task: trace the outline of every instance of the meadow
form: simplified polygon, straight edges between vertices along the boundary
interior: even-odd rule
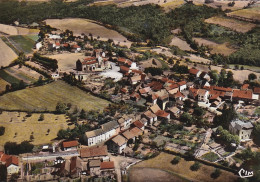
[[[60,102],[66,103],[70,103],[74,106],[78,106],[78,108],[88,110],[103,110],[109,103],[108,101],[101,99],[83,91],[76,87],[74,87],[60,80],[46,85],[32,88],[29,88],[9,93],[6,94],[0,97],[0,108],[6,110],[32,111],[55,111],[57,103]]]
[[[16,53],[0,38],[0,56],[1,54],[0,59],[0,67],[3,66],[7,66],[18,57]]]
[[[239,10],[228,13],[227,12],[227,16],[243,19],[250,21],[253,21],[260,22],[260,4],[257,5],[253,7]]]
[[[34,138],[32,142],[33,144],[37,145],[50,143],[50,141],[56,138],[57,134],[60,129],[65,129],[69,127],[71,128],[74,126],[68,126],[67,119],[65,115],[57,115],[46,113],[44,115],[44,121],[38,121],[40,114],[36,113],[31,115],[32,116],[27,116],[27,113],[23,112],[3,112],[0,116],[0,126],[5,126],[5,134],[2,136],[0,136],[0,145],[4,145],[6,142],[10,141],[20,143],[25,140],[30,141],[30,137],[32,133]],[[48,133],[48,129],[50,130]]]
[[[215,24],[228,28],[235,31],[245,33],[251,30],[255,27],[256,27],[256,24],[251,23],[238,20],[230,18],[222,17],[215,16],[205,20],[206,23]]]
[[[9,36],[9,39],[13,45],[19,49],[21,51],[25,53],[31,53],[32,51],[33,46],[34,48],[35,43],[36,42],[32,39],[26,36],[21,35],[18,35],[14,36]]]
[[[150,168],[163,170],[174,174],[185,179],[193,181],[212,181],[217,182],[230,181],[228,182],[236,181],[237,177],[237,176],[230,172],[225,171],[221,169],[221,175],[216,179],[212,179],[210,175],[214,172],[215,168],[211,166],[208,166],[203,164],[202,163],[200,168],[198,171],[194,171],[190,170],[190,166],[194,164],[194,161],[187,161],[182,158],[179,163],[175,165],[171,164],[171,161],[174,159],[175,155],[173,155],[165,153],[160,153],[157,157],[147,160],[140,162],[132,167],[137,169],[140,168]]]

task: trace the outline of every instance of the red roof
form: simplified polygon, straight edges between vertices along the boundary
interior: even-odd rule
[[[143,72],[139,70],[133,69],[132,71],[133,73],[142,74]]]
[[[192,68],[189,70],[190,75],[191,74],[192,74],[196,75],[199,71],[199,70]]]
[[[64,47],[68,47],[70,45],[68,43],[64,43],[63,46]]]
[[[154,114],[160,117],[163,117],[165,118],[170,114],[162,110],[159,110]]]
[[[232,92],[232,88],[228,87],[229,88],[215,86],[211,86],[212,89],[221,91]]]
[[[1,158],[1,162],[5,163],[6,167],[11,166],[9,165],[13,164],[17,166],[18,166],[19,161],[17,157],[9,155],[3,154],[2,154]]]
[[[251,90],[245,90],[247,91],[241,90],[234,90],[233,93],[233,98],[249,99],[252,99],[252,94],[253,94]]]
[[[58,42],[54,43],[57,45],[55,46],[60,46],[60,43]]]
[[[152,96],[152,100],[154,100],[158,99],[158,95],[153,93]]]
[[[193,88],[189,88],[190,93],[192,93],[195,98],[198,94],[198,89]]]
[[[115,168],[114,163],[113,161],[108,161],[110,162],[101,162],[100,168],[101,170],[108,169],[114,169]]]
[[[186,81],[182,81],[177,83],[180,87],[181,86],[186,84]]]
[[[255,94],[260,94],[260,87],[254,87],[253,92]]]
[[[177,84],[172,84],[168,87],[171,89],[174,89],[179,87],[179,85]]]
[[[250,84],[243,84],[241,88],[242,89],[248,89],[249,85]]]
[[[126,61],[126,59],[119,57],[118,59],[118,63],[119,62],[125,63]]]
[[[129,68],[125,66],[120,66],[120,70],[123,72],[129,72]]]
[[[137,127],[141,129],[144,125],[141,121],[138,120],[133,123],[136,127]]]
[[[107,156],[108,154],[107,150],[107,146],[105,145],[103,146],[96,146],[84,148],[83,147],[80,151],[80,156],[83,157],[87,157],[85,158],[92,157]]]
[[[157,91],[162,89],[163,85],[162,83],[155,81],[154,81],[149,84],[147,85],[149,86],[154,90],[156,90]]]
[[[74,48],[80,48],[80,46],[76,45],[71,46]]]
[[[182,93],[178,91],[175,95],[174,93],[174,97],[176,98],[180,97],[185,98],[185,97]]]
[[[87,57],[83,59],[85,60],[83,61],[88,61],[95,60],[97,58],[95,57]]]
[[[65,148],[74,147],[78,146],[78,141],[74,140],[75,141],[67,141],[62,143],[63,147]]]

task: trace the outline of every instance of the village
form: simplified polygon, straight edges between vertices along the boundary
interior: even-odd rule
[[[129,167],[141,161],[156,157],[161,152],[167,152],[187,156],[210,163],[227,166],[236,171],[241,165],[236,156],[248,147],[251,147],[252,151],[259,151],[259,146],[254,141],[252,135],[254,129],[259,123],[260,87],[252,86],[248,83],[241,83],[240,87],[234,86],[218,86],[214,84],[212,72],[207,72],[196,68],[196,64],[190,67],[183,66],[178,58],[162,60],[171,69],[165,70],[156,67],[158,61],[152,58],[150,67],[143,67],[144,63],[137,60],[136,53],[139,57],[141,53],[127,52],[117,52],[107,46],[118,47],[112,41],[100,42],[106,46],[100,47],[93,44],[99,42],[90,35],[73,36],[70,31],[62,32],[53,31],[42,37],[35,47],[36,52],[30,57],[26,64],[42,69],[49,75],[53,81],[63,80],[95,95],[121,105],[130,105],[135,108],[124,112],[116,111],[106,123],[91,122],[86,119],[77,120],[77,124],[81,125],[90,122],[93,129],[85,132],[83,136],[60,140],[41,146],[33,153],[16,155],[8,155],[8,151],[0,152],[0,162],[6,166],[8,175],[18,174],[18,180],[37,181],[76,179],[86,179],[99,178],[108,181],[122,181],[123,176],[127,175]],[[75,58],[70,69],[64,71],[59,68],[52,69],[36,59],[47,57],[54,54],[83,53],[85,58]],[[223,74],[229,85],[229,73],[223,69],[220,74]]]

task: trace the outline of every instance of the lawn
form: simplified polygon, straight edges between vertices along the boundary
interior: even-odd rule
[[[4,90],[5,92],[6,86],[7,85],[11,85],[9,83],[4,80],[5,79],[0,78],[0,92],[1,94]]]
[[[205,20],[206,23],[215,24],[231,29],[236,31],[239,32],[245,33],[251,30],[255,27],[256,27],[256,24],[251,23],[237,20],[232,18],[221,17],[215,16],[217,17],[212,17],[208,19]]]
[[[17,78],[11,75],[11,74],[4,70],[0,70],[0,78],[1,78],[7,82],[10,82],[8,83],[12,84],[14,83],[19,84],[20,80]]]
[[[208,161],[213,162],[217,160],[218,159],[219,159],[218,155],[212,152],[211,152],[204,154],[201,158]]]
[[[216,179],[212,179],[210,175],[214,172],[215,168],[213,167],[202,164],[201,165],[200,169],[197,171],[192,171],[190,170],[190,166],[194,164],[194,161],[187,161],[182,158],[180,162],[179,163],[175,165],[171,164],[171,161],[174,159],[175,155],[173,155],[165,153],[159,153],[161,154],[156,157],[145,161],[143,161],[133,166],[133,168],[151,168],[160,169],[169,172],[177,174],[182,177],[187,179],[191,181],[212,181],[217,182],[217,181],[221,182],[226,181],[231,182],[236,180],[237,176],[230,172],[229,172],[222,170],[220,171],[222,172],[220,176]]]
[[[35,41],[30,38],[26,36],[20,35],[16,35],[18,36],[9,36],[9,38],[12,42],[14,45],[15,46],[19,48],[21,50],[26,53],[31,53],[32,51],[33,46],[34,48]]]
[[[82,109],[89,110],[97,109],[102,110],[110,103],[108,101],[101,99],[83,91],[76,87],[74,87],[64,82],[59,80],[46,85],[32,88],[29,88],[9,93],[6,94],[0,97],[0,108],[8,110],[32,111],[55,111],[56,106],[58,102],[69,103]]]
[[[38,121],[40,114],[34,114],[33,113],[31,117],[26,117],[27,113],[23,112],[17,113],[19,112],[3,112],[0,116],[0,126],[4,126],[5,128],[5,134],[2,136],[0,136],[0,146],[5,144],[4,143],[8,141],[15,142],[19,143],[25,140],[30,140],[30,136],[33,132],[34,139],[32,143],[37,145],[42,144],[50,143],[52,139],[56,138],[57,136],[57,132],[61,129],[65,129],[69,127],[66,121],[67,121],[66,116],[64,115],[44,114],[44,120],[42,121]],[[50,129],[50,130],[49,134],[47,133],[48,129]],[[72,127],[74,126],[69,126]]]

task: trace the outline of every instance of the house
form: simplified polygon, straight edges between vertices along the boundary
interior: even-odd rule
[[[108,172],[114,172],[115,168],[114,162],[113,161],[110,161],[106,162],[101,162],[100,169],[102,174],[104,174]]]
[[[253,94],[258,95],[259,96],[259,100],[260,98],[260,87],[254,87],[253,90]]]
[[[184,100],[186,98],[182,93],[178,91],[179,92],[175,93],[172,97],[177,101],[178,100]]]
[[[208,76],[207,72],[203,71],[200,75],[199,77],[202,79],[207,80],[205,81],[210,81],[211,79],[209,75]]]
[[[20,169],[19,165],[19,161],[18,157],[10,155],[5,154],[2,152],[0,152],[0,163],[4,164],[6,166],[8,175],[15,174],[13,173],[18,173]]]
[[[204,89],[198,89],[198,93],[197,91],[198,96],[198,100],[199,102],[203,102],[208,103],[209,99],[208,101],[209,93],[209,91]]]
[[[246,123],[238,119],[233,121],[232,121],[229,126],[229,130],[232,134],[240,136],[239,137],[241,142],[244,142],[250,140],[250,138],[253,128],[253,126],[251,122],[248,122]]]
[[[43,43],[40,42],[36,43],[36,49],[39,50],[41,49],[43,45],[41,44]]]
[[[170,113],[167,112],[163,110],[158,110],[155,114],[158,118],[163,119],[170,119]]]
[[[187,89],[186,81],[182,81],[177,83],[179,86],[179,90],[180,92]]]
[[[194,68],[191,68],[189,71],[190,74],[196,77],[199,77],[201,73],[202,72]]]
[[[253,100],[253,94],[252,90],[233,90],[232,99],[232,101],[238,101],[240,100],[245,102],[249,102]]]
[[[136,137],[137,137],[143,133],[142,130],[136,127],[132,128],[131,128],[123,132],[122,135],[123,136],[128,140],[128,143],[132,143],[134,142]]]
[[[194,88],[189,88],[189,97],[193,99],[196,99],[198,95],[198,89]]]
[[[169,114],[170,112],[170,117],[173,118],[177,118],[179,115],[181,111],[180,109],[174,106],[175,107],[170,107],[172,108],[168,109]]]
[[[144,130],[144,125],[141,121],[137,120],[133,123],[133,127],[136,127],[142,130]]]
[[[73,140],[75,141],[66,141],[62,142],[62,150],[66,151],[77,150],[78,146],[79,145],[77,140]]]
[[[110,151],[115,152],[120,154],[123,153],[127,145],[127,139],[121,135],[117,135],[117,136],[113,138],[107,142],[109,152]]]
[[[89,171],[91,176],[99,176],[100,174],[100,170],[101,160],[99,159],[92,159],[88,161],[87,167]]]
[[[161,96],[159,96],[159,98],[157,102],[158,106],[159,104],[162,109],[163,111],[166,107],[166,105],[169,101],[169,96],[167,92],[166,94],[165,94]]]
[[[141,116],[147,119],[148,120],[147,124],[150,125],[152,125],[156,120],[157,122],[157,116],[149,110],[147,111]]]
[[[117,135],[120,130],[120,129],[119,125],[117,121],[110,121],[110,122],[103,124],[100,129],[98,129],[86,132],[84,136],[84,139],[85,141],[88,145],[89,146],[95,145],[107,140],[116,135]]]
[[[80,149],[80,156],[81,158],[86,160],[93,159],[102,159],[104,161],[109,160],[107,148],[107,145],[102,145],[104,146],[94,146],[83,148]]]
[[[59,76],[59,72],[55,72],[51,74],[51,77],[54,79],[58,79],[60,75]]]
[[[96,58],[97,57],[87,57],[82,60],[77,60],[76,63],[76,70],[79,71],[87,72],[102,71],[106,69],[110,69],[111,67],[111,66],[108,60],[100,57]]]
[[[123,130],[129,128],[133,117],[135,116],[131,115],[128,115],[124,114],[120,119],[117,120],[119,121],[117,121],[120,127],[120,130]]]

